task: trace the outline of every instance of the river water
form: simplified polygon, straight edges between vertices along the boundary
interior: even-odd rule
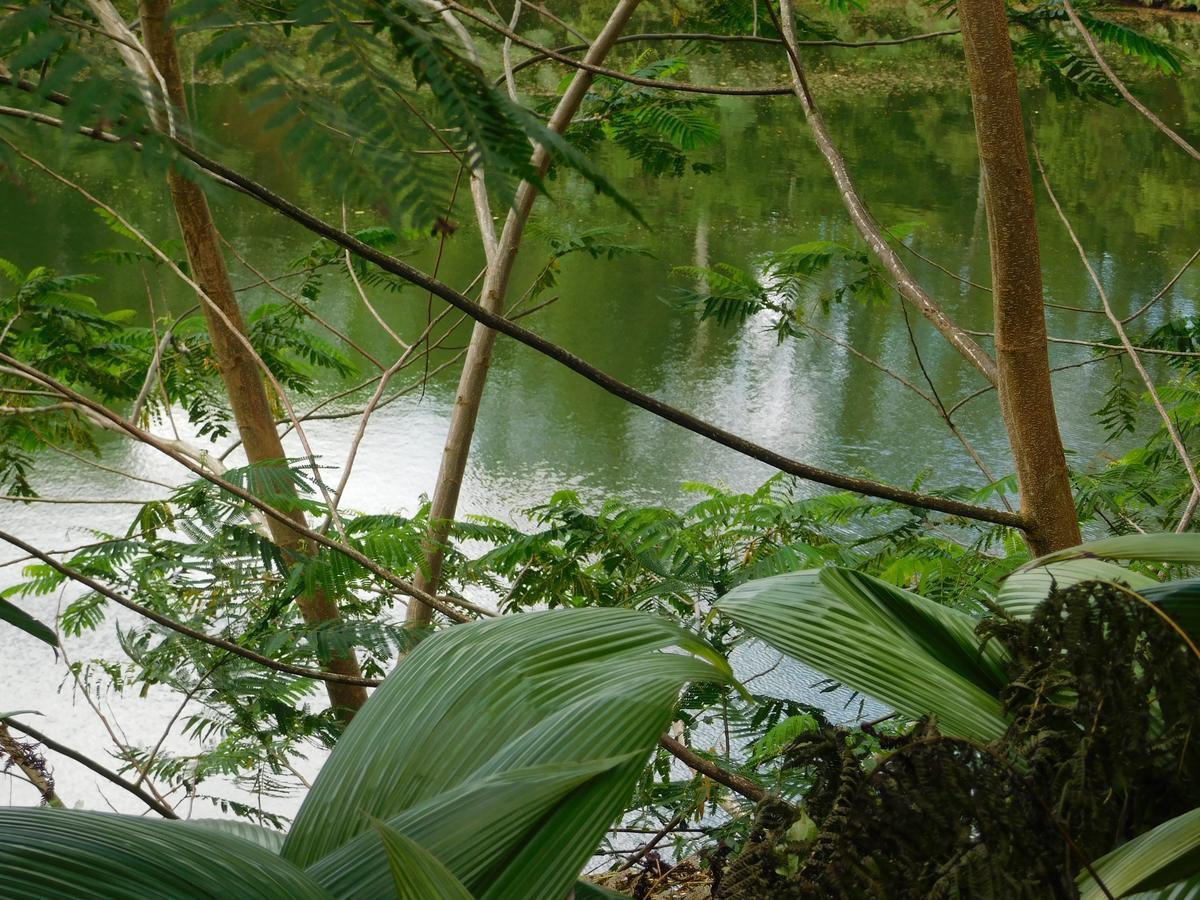
[[[572,180],[558,181],[536,215],[558,233],[606,224],[651,252],[610,262],[578,256],[563,261],[554,303],[527,320],[536,330],[631,384],[797,459],[904,484],[927,472],[926,486],[980,483],[980,474],[925,402],[841,349],[817,337],[780,343],[759,321],[731,331],[670,304],[673,266],[727,262],[753,269],[764,252],[815,239],[854,239],[832,183],[792,101],[771,98],[720,104],[723,142],[710,156],[718,174],[651,180],[625,160],[610,160],[619,188],[635,201],[652,228],[643,228]],[[612,495],[643,503],[683,505],[681,482],[698,479],[746,489],[769,477],[771,470],[628,406],[534,352],[500,339],[459,510],[511,518],[565,486],[595,500]],[[1194,164],[1127,109],[1081,104],[1033,92],[1026,108],[1050,177],[1118,311],[1134,309],[1161,288],[1199,244]],[[882,223],[921,222],[908,243],[924,258],[908,257],[914,272],[965,327],[988,330],[990,297],[966,282],[989,282],[986,237],[969,103],[964,93],[862,96],[829,105],[825,113],[863,192]],[[146,308],[145,287],[137,270],[88,261],[89,252],[121,243],[78,197],[26,170],[0,181],[0,255],[22,266],[98,272],[105,280],[91,291],[107,308]],[[152,744],[177,706],[172,695],[152,689],[146,697],[103,695],[90,710],[50,650],[5,628],[0,631],[0,711],[33,708],[45,716],[28,720],[82,751],[103,756],[108,726],[135,744]],[[344,505],[367,512],[412,511],[433,486],[454,389],[453,372],[374,415]],[[135,508],[123,501],[163,495],[164,491],[49,454],[39,460],[35,482],[47,497],[110,500],[88,505],[4,504],[5,528],[44,548],[62,549],[91,539],[90,529],[124,531]],[[340,214],[271,141],[236,130],[246,115],[231,91],[202,90],[195,105],[214,132],[243,147],[225,156],[284,194],[334,217]],[[215,212],[226,236],[260,271],[279,275],[313,240],[237,195],[215,193]],[[918,382],[922,378],[895,302],[877,306],[837,305],[819,320],[822,329]],[[173,233],[164,190],[114,170],[103,152],[63,159],[67,171],[159,240]],[[1104,364],[1063,371],[1055,382],[1064,435],[1079,466],[1097,464],[1103,436],[1093,416],[1112,375]],[[1042,193],[1040,217],[1047,301],[1097,310],[1100,303],[1065,233]],[[913,320],[922,361],[948,406],[982,383],[924,322]],[[326,291],[318,311],[380,358],[394,358],[395,346],[343,283]],[[993,394],[964,406],[959,423],[996,473],[1011,471]],[[1183,134],[1200,135],[1200,92],[1194,84],[1162,82],[1140,89],[1147,101]],[[55,762],[60,792],[69,803],[134,810],[137,803],[68,761]],[[182,469],[146,448],[106,439],[104,464],[168,484],[182,479]],[[463,228],[449,241],[440,276],[454,286],[467,286],[482,263],[467,207],[460,208]],[[353,432],[355,419],[312,422],[307,433],[333,481]],[[429,310],[424,295],[410,290],[374,297],[387,319],[404,336],[418,334]],[[1195,309],[1200,267],[1184,276],[1143,320],[1144,328]],[[1106,337],[1103,316],[1050,308],[1050,334],[1074,341]],[[100,631],[67,644],[72,661],[118,653],[111,619]],[[761,689],[808,694],[813,678],[782,668],[756,684]],[[546,243],[535,234],[523,251],[515,283],[523,287],[547,257]],[[1084,345],[1054,344],[1055,363],[1082,361],[1092,354]],[[178,311],[191,303],[181,286],[164,283],[159,301]],[[12,803],[33,802],[29,787],[10,778],[3,787]],[[51,621],[58,597],[24,604],[44,620]],[[355,227],[376,224],[369,210],[346,211]],[[248,305],[275,299],[261,286],[243,293]],[[434,263],[428,241],[411,258],[424,268]],[[742,669],[773,661],[770,653],[750,653]],[[0,568],[0,586],[18,580],[20,567]],[[239,285],[258,280],[232,262]],[[293,799],[268,801],[286,814]],[[0,562],[19,557],[6,547]]]

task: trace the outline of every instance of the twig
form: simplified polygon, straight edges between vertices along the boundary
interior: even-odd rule
[[[685,821],[687,817],[686,812],[677,815],[666,824],[613,871],[621,871],[629,869],[650,852],[669,834]]]
[[[1122,320],[1122,324],[1127,324],[1141,316],[1163,297],[1180,279],[1200,256],[1200,248],[1197,249],[1166,284],[1148,301],[1131,314]]]
[[[136,796],[151,809],[168,819],[180,819],[174,810],[124,778],[82,754],[48,737],[30,726],[9,718],[1,718],[0,722],[18,730],[49,749],[75,761],[109,781]]]
[[[251,264],[223,234],[218,234],[221,241],[244,267],[260,279],[259,283],[297,308],[305,315],[319,324],[367,360],[378,369],[382,370],[386,367],[368,351],[348,335],[327,321],[308,306],[290,294],[278,287],[276,283],[279,279],[270,279]]]
[[[1168,126],[1156,115],[1132,94],[1103,57],[1092,35],[1080,19],[1070,0],[1062,0],[1064,9],[1099,67],[1125,100],[1157,129],[1194,159],[1200,162],[1200,151]]]
[[[1034,158],[1049,197],[1098,293],[1106,315],[1111,323],[1132,363],[1148,392],[1191,482],[1193,495],[1200,495],[1200,478],[1174,421],[1168,413],[1150,376],[1142,363],[1137,351],[1130,341],[1121,321],[1114,312],[1102,283],[1089,261],[1083,246],[1071,225],[1051,186],[1036,145],[1034,145]],[[1177,527],[1176,532],[1187,530],[1196,504],[1190,502]]]

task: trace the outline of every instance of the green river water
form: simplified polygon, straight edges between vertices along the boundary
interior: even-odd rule
[[[547,337],[640,388],[788,455],[816,464],[905,483],[928,471],[926,485],[981,484],[981,476],[926,402],[820,337],[779,343],[759,322],[728,330],[669,303],[672,266],[725,262],[753,268],[762,253],[813,239],[853,240],[852,230],[793,100],[769,98],[720,103],[723,143],[709,157],[718,173],[673,179],[647,179],[629,162],[612,158],[610,169],[652,227],[645,229],[571,179],[554,183],[554,197],[535,214],[561,231],[609,223],[654,254],[599,262],[580,255],[564,262],[553,304],[525,321]],[[692,479],[753,488],[772,471],[626,405],[545,358],[501,338],[479,423],[460,510],[509,517],[568,486],[595,500],[607,496],[672,506],[688,501],[679,484]],[[1200,243],[1196,165],[1127,108],[1085,105],[1033,91],[1026,98],[1031,127],[1059,195],[1118,311],[1131,310],[1158,292]],[[826,115],[864,195],[883,224],[920,221],[909,244],[955,276],[908,255],[916,274],[965,327],[988,330],[991,296],[957,279],[987,284],[990,276],[977,161],[966,94],[944,92],[850,97],[827,105]],[[0,255],[22,266],[98,272],[106,279],[92,291],[106,307],[146,308],[145,288],[138,270],[88,262],[88,252],[119,243],[84,201],[29,171],[0,179]],[[451,372],[373,417],[344,505],[371,512],[413,510],[434,482],[456,378]],[[60,685],[63,671],[45,648],[7,634],[0,652],[0,709],[42,709],[48,731],[86,748],[106,741],[94,717]],[[340,215],[273,143],[252,128],[232,91],[200,90],[195,105],[216,136],[242,148],[226,155],[286,195],[332,216]],[[280,274],[313,240],[239,196],[216,192],[216,215],[228,239],[263,272]],[[819,321],[821,328],[914,380],[922,379],[895,301],[879,306],[839,305]],[[68,160],[68,171],[158,239],[170,236],[173,224],[164,191],[114,171],[102,152]],[[43,547],[59,548],[88,540],[86,527],[123,531],[132,506],[8,506],[6,528]],[[1104,363],[1059,374],[1055,392],[1065,435],[1077,465],[1097,464],[1103,436],[1093,416],[1112,377]],[[1046,296],[1050,303],[1099,309],[1098,299],[1063,229],[1039,189]],[[36,481],[47,496],[130,499],[162,492],[49,455],[39,462]],[[947,406],[983,383],[924,321],[913,320],[923,361]],[[379,357],[395,357],[390,340],[340,281],[327,289],[318,311]],[[993,393],[964,406],[959,423],[997,473],[1011,471]],[[1142,96],[1184,135],[1200,136],[1200,92],[1193,81],[1142,86]],[[449,242],[440,276],[455,287],[469,284],[482,262],[466,206],[457,215],[465,224]],[[355,419],[312,422],[308,434],[333,481],[353,432]],[[114,714],[138,720],[131,740],[151,740],[176,701],[153,693],[145,702],[112,699]],[[182,473],[146,448],[108,443],[106,464],[170,482]],[[401,335],[415,336],[428,315],[425,296],[410,290],[375,297]],[[1144,328],[1194,310],[1200,284],[1199,266],[1176,284],[1142,322]],[[1102,315],[1048,309],[1050,334],[1076,340],[1107,336]],[[64,771],[63,796],[101,807],[92,777]],[[75,659],[115,651],[115,635],[107,629],[69,645]],[[546,244],[535,235],[523,250],[516,283],[521,289],[546,257]],[[1092,354],[1084,345],[1054,344],[1055,364],[1083,361]],[[167,302],[178,310],[190,302],[178,285],[164,285]],[[371,213],[349,209],[352,226],[375,224]],[[260,287],[243,293],[249,305],[273,298]],[[431,267],[432,247],[423,246],[412,261]],[[233,263],[237,284],[257,280]],[[35,605],[49,619],[53,597]],[[18,576],[11,567],[0,571],[5,585]]]

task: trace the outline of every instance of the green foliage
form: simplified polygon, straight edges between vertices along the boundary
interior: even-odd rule
[[[811,779],[802,811],[774,801],[763,804],[742,853],[726,873],[723,892],[732,897],[857,897],[884,891],[893,896],[1074,897],[1076,874],[1089,897],[1099,894],[1083,866],[1134,837],[1105,864],[1119,891],[1162,886],[1194,873],[1194,827],[1200,757],[1190,739],[1200,698],[1200,656],[1152,598],[1154,583],[1092,557],[1196,564],[1200,557],[1196,536],[1170,534],[1113,538],[1039,560],[1031,567],[1091,566],[1093,571],[1057,569],[1042,583],[1041,602],[1012,619],[1001,607],[974,627],[884,584],[836,570],[782,576],[741,586],[717,604],[717,610],[767,640],[856,688],[884,697],[918,725],[873,747],[851,730],[803,727],[785,751],[788,765]],[[984,689],[972,698],[951,673]],[[979,728],[998,708],[1004,713],[996,727]],[[1143,866],[1130,867],[1143,846],[1152,853]]]
[[[451,896],[565,895],[629,793],[657,736],[666,725],[682,685],[691,680],[729,680],[728,665],[700,640],[665,620],[632,611],[592,609],[529,614],[455,628],[426,639],[364,705],[323,768],[277,856],[263,848],[273,842],[235,830],[101,814],[27,809],[0,810],[0,888],[7,897],[35,897],[52,888],[81,896],[138,895],[163,890],[185,898],[225,893],[233,883],[243,896],[336,897],[369,893],[383,896],[399,884],[409,897],[422,881]]]
[[[870,304],[886,301],[890,290],[883,273],[865,247],[821,240],[804,243],[764,254],[758,262],[754,273],[721,262],[707,269],[691,266],[675,267],[673,274],[693,280],[694,286],[677,288],[673,299],[683,307],[698,309],[702,319],[712,319],[724,326],[739,326],[762,313],[770,313],[770,327],[781,342],[788,337],[801,337],[806,334],[805,323],[816,312],[827,313],[833,305],[853,300]]]
[[[720,133],[714,117],[715,105],[711,99],[689,94],[668,93],[605,76],[599,76],[595,80],[581,107],[576,123],[569,133],[573,144],[586,152],[592,151],[603,141],[610,141],[628,157],[640,164],[642,171],[649,176],[682,176],[685,172],[704,173],[713,171],[713,165],[688,159],[690,155],[717,142]],[[642,79],[677,80],[686,76],[689,62],[682,58],[657,58],[649,50],[636,60],[629,74]]]

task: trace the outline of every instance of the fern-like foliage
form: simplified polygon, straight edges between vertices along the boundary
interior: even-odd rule
[[[709,267],[684,266],[673,269],[673,275],[690,280],[691,286],[677,288],[673,300],[684,308],[698,309],[702,319],[712,319],[724,326],[739,326],[764,313],[781,343],[786,337],[804,337],[806,317],[852,299],[871,303],[884,301],[888,295],[888,284],[884,275],[865,248],[832,241],[812,241],[762,255],[755,273],[722,262]]]
[[[521,180],[542,184],[530,164],[530,141],[545,145],[557,166],[576,170],[598,190],[636,214],[632,206],[582,154],[494,86],[468,57],[438,15],[414,0],[364,4],[350,0],[299,0],[264,6],[247,0],[190,0],[176,8],[174,19],[200,67],[216,69],[220,78],[237,87],[266,130],[278,131],[281,150],[314,179],[353,201],[369,202],[395,220],[429,228],[444,214],[458,166],[481,166],[490,189],[507,204]],[[63,139],[74,141],[74,127],[101,125],[144,148],[138,158],[158,171],[173,155],[148,128],[147,96],[161,106],[155,87],[143,85],[122,67],[110,42],[95,37],[96,26],[84,3],[31,2],[0,23],[0,53],[16,79],[28,81],[41,96],[57,90],[70,96]],[[215,137],[181,129],[183,136],[202,145],[219,144]]]
[[[696,152],[714,144],[720,138],[713,100],[694,95],[675,95],[602,75],[596,79],[582,106],[577,125],[570,132],[572,142],[585,151],[594,149],[604,141],[611,141],[628,157],[638,163],[644,173],[654,176],[680,176],[689,171],[703,173],[714,171],[711,164],[689,158]],[[648,50],[635,61],[630,74],[645,79],[675,79],[687,73],[688,61],[682,58],[658,58]]]

